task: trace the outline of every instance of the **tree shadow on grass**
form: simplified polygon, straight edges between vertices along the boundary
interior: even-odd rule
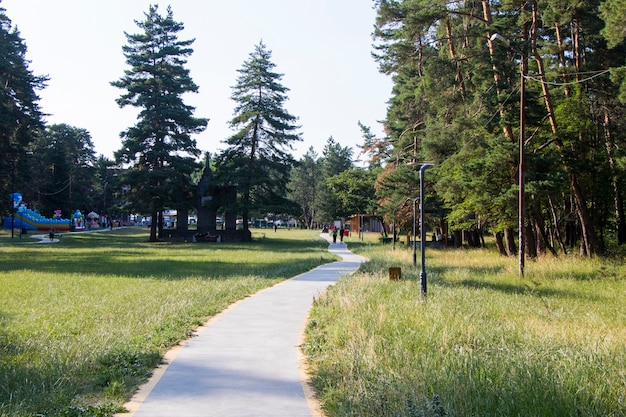
[[[6,272],[26,270],[40,272],[164,279],[172,280],[189,278],[222,279],[252,275],[263,278],[276,279],[286,279],[331,261],[334,257],[327,252],[327,242],[323,240],[318,241],[281,238],[263,239],[247,243],[193,243],[145,242],[146,233],[142,231],[122,235],[110,233],[85,233],[62,237],[62,244],[32,245],[23,245],[2,260],[3,268]],[[297,255],[295,256],[257,256],[261,252]]]
[[[6,272],[13,270],[21,271],[26,269],[30,271],[70,274],[88,275],[117,276],[131,278],[148,278],[172,280],[194,278],[222,280],[237,277],[252,275],[258,277],[272,279],[289,278],[324,263],[319,258],[287,261],[274,259],[266,262],[255,260],[250,262],[244,258],[231,261],[204,260],[200,257],[195,260],[153,259],[143,259],[133,256],[125,256],[121,255],[104,259],[97,254],[89,255],[84,254],[76,258],[67,257],[54,260],[31,258],[24,262],[16,261],[4,262],[3,268]]]
[[[590,294],[583,289],[577,291],[562,289],[558,289],[547,286],[543,283],[530,279],[519,279],[516,281],[498,281],[487,279],[466,278],[457,280],[444,278],[446,273],[450,268],[442,266],[432,268],[432,280],[442,286],[447,287],[462,287],[477,290],[486,290],[495,291],[510,295],[527,295],[540,297],[557,298],[567,298],[592,301],[601,301],[600,297]],[[471,277],[484,276],[496,276],[508,273],[505,268],[496,266],[473,266],[462,268],[469,271],[468,275]]]

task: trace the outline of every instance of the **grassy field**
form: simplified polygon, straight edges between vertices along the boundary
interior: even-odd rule
[[[291,230],[254,232],[254,243],[153,244],[147,242],[147,230],[134,228],[99,233],[65,234],[59,244],[29,244],[30,237],[12,239],[4,230],[0,235],[0,392],[0,416],[107,416],[117,411],[138,385],[146,379],[169,347],[188,336],[194,328],[235,301],[276,283],[334,259],[327,251],[327,242],[316,237],[318,232]]]
[[[520,278],[517,273],[517,260],[497,256],[494,250],[427,250],[428,297],[424,300],[420,296],[419,276],[420,264],[413,268],[411,251],[400,245],[393,252],[389,246],[372,245],[366,241],[349,243],[351,249],[370,258],[359,273],[344,279],[315,302],[307,332],[305,351],[310,358],[314,385],[329,417],[350,416],[400,417],[437,416],[626,416],[626,265],[624,261],[549,257],[528,263],[526,277]],[[388,267],[402,267],[402,281],[388,281]]]

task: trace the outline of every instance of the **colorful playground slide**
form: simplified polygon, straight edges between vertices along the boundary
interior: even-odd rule
[[[21,195],[15,192],[15,195],[11,195],[16,212],[15,212],[13,225],[17,229],[39,230],[43,230],[47,231],[54,228],[57,231],[68,231],[70,228],[70,220],[66,219],[53,219],[47,218],[35,211],[27,208],[25,205],[21,204]],[[8,216],[4,218],[4,229],[11,229],[12,221],[12,217]]]

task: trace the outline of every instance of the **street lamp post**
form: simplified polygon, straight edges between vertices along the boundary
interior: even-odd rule
[[[12,188],[11,195],[11,237],[13,240],[14,236],[15,213],[15,162],[13,162],[13,165],[11,169],[11,190]]]
[[[525,260],[524,220],[524,194],[525,190],[524,167],[525,114],[525,81],[527,69],[525,56],[523,52],[520,62],[520,118],[519,135],[519,164],[518,168],[519,182],[518,210],[519,224],[519,272],[520,276],[524,276]]]
[[[420,233],[421,255],[421,266],[420,277],[421,295],[425,297],[427,293],[427,275],[425,269],[425,232],[424,221],[425,207],[424,188],[425,190],[424,181],[424,175],[426,169],[432,166],[431,164],[423,164],[420,169]]]
[[[413,247],[413,265],[416,266],[417,260],[416,250],[417,242],[416,228],[417,216],[417,202],[420,198],[414,198],[413,201],[413,239],[412,243]]]

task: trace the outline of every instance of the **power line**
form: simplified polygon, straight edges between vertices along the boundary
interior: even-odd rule
[[[568,82],[558,83],[560,82],[553,82],[545,81],[541,79],[528,75],[524,76],[524,78],[530,80],[538,82],[543,84],[555,86],[565,86],[578,84],[583,83],[610,72],[610,70],[606,69],[608,70],[594,71],[584,72],[568,74],[568,75],[585,74],[595,74],[591,76],[584,79]]]

